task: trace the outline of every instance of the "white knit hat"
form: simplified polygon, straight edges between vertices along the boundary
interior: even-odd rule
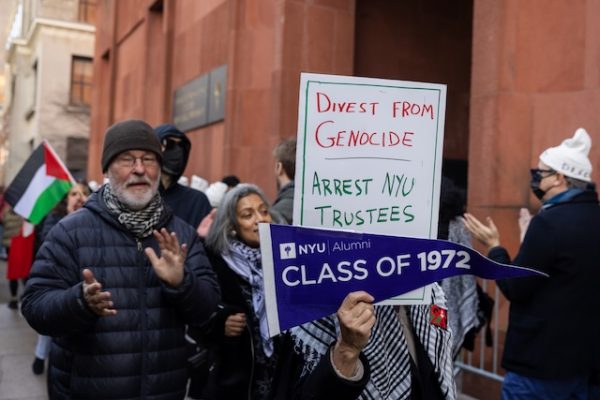
[[[588,156],[591,146],[591,138],[585,129],[579,127],[575,132],[572,138],[566,139],[558,146],[547,149],[539,157],[542,162],[563,175],[584,181],[591,182],[592,166]]]

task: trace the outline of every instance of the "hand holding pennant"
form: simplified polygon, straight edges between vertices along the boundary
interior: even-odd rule
[[[547,276],[533,269],[496,263],[470,248],[447,241],[401,237],[280,225],[260,224],[261,246],[268,323],[271,335],[336,312],[349,292],[365,291],[373,296],[376,303],[452,276],[470,274],[487,279],[500,279],[533,275]]]

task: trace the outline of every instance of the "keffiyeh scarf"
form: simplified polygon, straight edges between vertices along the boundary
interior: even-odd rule
[[[230,268],[251,286],[252,294],[252,306],[259,322],[259,326],[262,342],[264,354],[270,358],[273,353],[273,342],[269,334],[267,322],[266,309],[264,295],[264,288],[260,248],[252,248],[238,241],[233,241],[229,249],[229,253],[222,255]]]
[[[457,357],[460,351],[466,335],[471,330],[477,327],[479,323],[477,315],[478,307],[479,303],[475,276],[471,275],[459,275],[442,280],[441,285],[446,296],[448,308],[448,314],[454,317],[447,319],[452,332],[453,340],[453,357]],[[470,235],[462,223],[456,218],[449,222],[449,241],[460,244],[467,247],[472,248],[471,239]]]
[[[103,187],[102,197],[110,213],[116,217],[120,223],[124,225],[136,238],[140,239],[149,236],[156,227],[163,212],[164,206],[162,201],[158,193],[154,196],[146,207],[140,210],[131,210],[122,203],[111,190],[111,185],[108,184]]]
[[[377,322],[373,329],[368,343],[363,352],[369,362],[371,370],[371,379],[359,397],[363,400],[409,400],[411,396],[411,371],[409,351],[399,317],[393,306],[375,306]],[[407,313],[417,338],[423,345],[432,363],[445,399],[455,399],[456,393],[453,377],[451,354],[451,340],[449,332],[433,327],[429,320],[429,305],[416,305],[408,307]],[[305,375],[311,372],[339,334],[339,325],[335,314],[325,318],[305,324],[291,330],[296,352],[303,355],[305,364],[302,374]],[[436,284],[432,291],[432,303],[445,305],[441,289]]]

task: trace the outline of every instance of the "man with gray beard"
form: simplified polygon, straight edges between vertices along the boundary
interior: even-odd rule
[[[102,169],[109,182],[92,195],[84,207],[64,218],[51,230],[38,253],[25,291],[22,312],[31,326],[40,333],[53,337],[48,374],[50,399],[184,399],[187,380],[185,326],[201,326],[216,308],[220,297],[219,287],[194,228],[173,215],[158,193],[162,159],[161,146],[152,128],[141,120],[128,120],[109,127],[105,134],[102,158]]]

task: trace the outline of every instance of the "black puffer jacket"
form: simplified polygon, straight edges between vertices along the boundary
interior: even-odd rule
[[[150,236],[138,242],[108,211],[100,195],[93,194],[84,208],[64,218],[51,230],[39,251],[26,287],[22,311],[30,325],[40,333],[54,337],[50,358],[49,378],[51,399],[184,399],[187,376],[184,332],[185,324],[198,327],[212,314],[220,298],[217,282],[195,231],[187,224],[172,215],[168,208],[164,213],[159,224],[176,233],[180,243],[187,243],[189,249],[185,267],[184,281],[178,289],[170,289],[157,277],[143,249],[149,246],[159,253],[156,240]],[[86,268],[90,268],[105,290],[110,290],[117,316],[99,317],[89,311],[82,298],[82,270]]]

